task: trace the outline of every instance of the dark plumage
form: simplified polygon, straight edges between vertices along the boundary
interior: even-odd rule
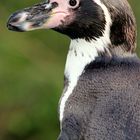
[[[121,58],[123,59],[115,58],[112,59],[108,58],[104,58],[100,59],[95,62],[91,63],[86,69],[85,73],[79,79],[78,83],[69,99],[66,104],[65,114],[66,114],[62,127],[63,129],[59,140],[63,140],[63,135],[67,135],[68,140],[139,140],[140,138],[140,73],[140,61],[136,56],[131,58]]]

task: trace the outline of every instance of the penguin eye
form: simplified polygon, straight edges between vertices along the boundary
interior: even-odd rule
[[[70,6],[74,7],[77,3],[77,1],[75,0],[70,0],[69,2]]]
[[[69,0],[69,4],[72,8],[76,8],[78,5],[78,4],[77,0]]]

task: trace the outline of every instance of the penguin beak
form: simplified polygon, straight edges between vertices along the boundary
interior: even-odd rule
[[[67,10],[69,9],[67,0],[49,0],[44,2],[31,6],[33,7],[26,8],[20,11],[18,11],[11,15],[8,21],[7,26],[9,30],[17,31],[21,32],[24,31],[28,31],[38,29],[45,29],[56,28],[63,25],[61,24],[65,23],[64,22],[66,18],[66,17],[70,15],[70,12]]]

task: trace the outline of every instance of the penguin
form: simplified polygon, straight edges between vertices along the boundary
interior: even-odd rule
[[[132,10],[127,0],[69,0],[48,0],[32,6],[18,11],[11,15],[8,21],[7,26],[9,30],[22,32],[40,29],[52,29],[60,33],[67,35],[71,40],[67,57],[64,75],[64,88],[59,105],[59,114],[61,131],[58,140],[140,140],[140,64],[140,60],[135,52],[136,46],[137,31],[135,18]]]

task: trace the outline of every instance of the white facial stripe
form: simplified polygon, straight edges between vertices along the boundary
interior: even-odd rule
[[[94,61],[97,56],[98,56],[98,52],[104,52],[106,48],[107,51],[109,49],[107,48],[110,43],[110,27],[112,23],[111,21],[111,17],[107,8],[100,0],[93,0],[103,9],[105,16],[106,23],[105,28],[105,30],[102,37],[98,38],[95,39],[97,40],[93,40],[90,42],[85,41],[87,40],[82,39],[72,40],[70,46],[69,52],[67,58],[65,70],[65,75],[68,79],[69,83],[67,90],[61,99],[60,106],[60,121],[62,122],[64,115],[64,111],[66,102],[72,93],[74,89],[77,84],[78,80],[80,76],[84,71],[85,66],[89,64],[93,61]]]
[[[104,13],[106,22],[105,29],[103,36],[104,37],[106,41],[108,41],[109,44],[110,42],[110,27],[112,23],[111,16],[106,6],[99,0],[92,0],[99,5],[102,9]]]

